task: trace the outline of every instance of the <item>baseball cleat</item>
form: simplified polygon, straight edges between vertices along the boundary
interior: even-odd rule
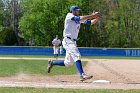
[[[80,81],[82,81],[82,82],[86,80],[90,79],[94,76],[84,74],[80,77]]]
[[[51,60],[50,59],[48,63],[48,67],[47,70],[48,68],[48,72],[49,74],[53,66],[53,61]]]

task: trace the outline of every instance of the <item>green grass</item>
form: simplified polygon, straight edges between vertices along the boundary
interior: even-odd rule
[[[105,89],[107,90],[103,89],[105,90],[101,89],[100,90],[98,89],[93,89],[95,90],[89,89],[91,90],[77,89],[52,89],[38,88],[0,88],[0,93],[140,93],[140,90],[109,90]]]
[[[53,58],[53,56],[49,56],[41,55],[0,55],[0,57],[20,57],[18,58],[23,57],[31,58],[29,57],[33,58],[37,58],[35,57],[40,58],[51,58],[49,57]]]
[[[0,60],[0,77],[13,76],[20,73],[38,75],[69,75],[78,73],[75,65],[74,65],[71,67],[62,67],[56,66],[52,69],[51,74],[48,74],[47,71],[47,67],[48,61],[40,60],[26,60],[20,59],[18,60]],[[87,62],[83,62],[83,66],[85,66]]]

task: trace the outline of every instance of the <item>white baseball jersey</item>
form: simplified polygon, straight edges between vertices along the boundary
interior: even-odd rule
[[[80,23],[77,23],[71,19],[75,16],[71,13],[68,13],[65,20],[64,29],[63,36],[65,37],[69,37],[73,39],[77,39],[79,33],[80,27]]]
[[[65,48],[66,52],[65,60],[64,62],[65,66],[70,66],[74,63],[73,62],[79,61],[77,60],[81,60],[81,56],[79,51],[77,47],[76,41],[71,40],[73,39],[77,39],[79,33],[80,25],[80,18],[79,16],[75,16],[71,13],[68,13],[66,17],[64,26],[64,30],[63,34],[64,38],[62,44],[63,42],[63,47]],[[70,37],[72,39],[70,39],[66,37]],[[74,18],[75,17],[74,21],[72,18]]]
[[[61,44],[61,43],[60,39],[55,38],[56,39],[53,39],[52,43],[55,47],[55,44],[57,46]]]

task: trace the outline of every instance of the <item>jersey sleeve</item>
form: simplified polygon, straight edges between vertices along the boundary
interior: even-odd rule
[[[68,12],[67,19],[68,20],[74,21],[78,24],[80,24],[80,16],[75,16],[69,13]]]
[[[80,24],[80,16],[74,16],[70,19],[76,22],[78,24]]]
[[[91,24],[91,20],[87,20],[83,23],[86,24],[90,25]]]

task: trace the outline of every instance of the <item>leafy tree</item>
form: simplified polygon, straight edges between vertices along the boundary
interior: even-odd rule
[[[1,0],[0,1],[0,33],[3,29],[3,19],[4,15],[3,14],[4,10],[3,6],[4,7],[3,1]]]
[[[21,3],[23,14],[22,18],[20,20],[20,26],[21,30],[24,35],[26,40],[28,41],[32,41],[34,45],[41,45],[46,46],[44,45],[50,46],[51,44],[52,39],[54,38],[56,34],[60,36],[61,40],[64,37],[62,36],[64,27],[63,27],[66,14],[70,11],[69,10],[70,6],[75,5],[77,5],[81,7],[82,11],[82,15],[85,15],[90,14],[94,11],[98,11],[101,12],[101,16],[102,16],[101,20],[95,25],[91,26],[82,24],[80,31],[80,34],[78,40],[78,46],[91,47],[140,47],[140,17],[140,1],[138,0],[29,0],[21,0]]]
[[[17,40],[14,32],[12,29],[13,28],[4,28],[3,31],[0,32],[0,36],[1,34],[0,39],[0,45],[16,45],[17,44]]]

